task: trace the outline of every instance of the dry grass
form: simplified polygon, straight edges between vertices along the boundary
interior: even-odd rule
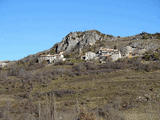
[[[98,119],[99,115],[95,114],[97,109],[101,108],[104,115],[101,119],[114,120],[118,118],[127,119],[127,120],[132,117],[139,119],[146,119],[146,115],[154,120],[156,116],[158,117],[159,112],[156,107],[148,108],[152,111],[145,111],[149,103],[159,102],[160,94],[160,71],[155,69],[147,71],[139,65],[140,70],[136,70],[137,66],[129,68],[128,65],[136,65],[138,64],[132,61],[120,61],[117,63],[98,64],[86,63],[77,63],[74,65],[58,65],[54,66],[52,65],[46,66],[40,69],[33,70],[32,72],[26,70],[25,73],[22,69],[18,73],[7,76],[5,75],[0,77],[0,89],[1,91],[0,96],[1,96],[0,100],[5,102],[0,106],[0,113],[2,109],[4,114],[6,109],[5,101],[10,101],[10,108],[7,113],[9,117],[10,116],[16,120],[21,120],[24,118],[27,120],[33,119],[46,120],[56,120],[61,118],[62,120],[75,119],[76,114],[80,120],[93,120]],[[80,106],[85,106],[88,110],[77,113],[75,110],[75,107],[77,103],[77,98]],[[112,105],[106,111],[104,108],[105,105]],[[50,97],[50,94],[54,94],[55,96]],[[116,100],[117,97],[122,99]],[[3,115],[0,119],[5,117]]]

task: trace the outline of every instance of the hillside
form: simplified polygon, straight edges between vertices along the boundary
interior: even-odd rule
[[[34,55],[31,55],[6,66],[0,69],[0,120],[80,120],[156,120],[160,119],[159,112],[160,114],[160,33],[151,34],[143,32],[143,33],[137,35],[125,37],[115,36],[103,34],[96,30],[89,30],[91,31],[79,32],[73,32],[64,37],[62,41],[56,44],[51,48],[45,51],[40,52]],[[99,52],[101,48],[114,51],[121,53],[121,57],[114,61],[107,57],[101,61],[101,57]],[[63,53],[65,61],[60,60],[49,64],[48,61],[39,62],[39,57],[49,55],[47,56],[60,55],[58,54]],[[93,53],[98,56],[88,60],[82,58],[89,52]]]
[[[104,48],[108,48],[115,49],[113,48],[119,49],[122,55],[125,54],[126,50],[126,47],[129,46],[132,48],[130,49],[134,49],[134,53],[132,54],[138,54],[138,56],[143,54],[148,51],[154,51],[160,48],[160,33],[151,34],[147,33],[144,32],[133,36],[123,37],[118,36],[116,37],[112,35],[107,35],[100,32],[96,30],[88,30],[90,31],[78,32],[72,32],[65,36],[60,43],[56,43],[53,47],[45,51],[40,52],[34,55],[31,55],[19,61],[23,61],[24,63],[28,62],[35,63],[37,62],[37,57],[41,55],[54,54],[59,54],[60,52],[64,52],[63,53],[66,58],[78,59],[82,56],[86,54],[85,53],[90,51],[96,53],[98,52],[101,47]]]

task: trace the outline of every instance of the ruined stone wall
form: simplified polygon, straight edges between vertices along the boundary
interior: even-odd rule
[[[42,63],[44,61],[49,61],[47,62],[52,63],[60,61],[65,61],[64,55],[60,54],[61,55],[57,54],[56,55],[48,56],[50,55],[46,56],[48,55],[44,56],[39,56],[38,61],[40,63]]]
[[[49,63],[52,63],[55,59],[55,57],[53,56],[41,56],[38,58],[38,62],[41,63],[44,61],[49,61]]]

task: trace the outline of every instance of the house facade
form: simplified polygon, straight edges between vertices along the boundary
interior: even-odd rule
[[[119,50],[117,49],[103,48],[101,47],[98,52],[99,56],[104,58],[104,56],[107,60],[107,58],[113,60],[111,61],[115,61],[121,58],[122,58],[122,56]]]
[[[38,58],[38,62],[41,63],[44,61],[47,61],[50,65],[50,63],[54,63],[60,61],[65,61],[66,59],[65,60],[64,56],[62,52],[61,53],[52,55],[51,54],[45,55],[40,55]]]
[[[97,56],[97,54],[93,52],[89,51],[91,52],[86,52],[84,56],[83,56],[80,58],[86,61],[89,60],[92,60],[96,58]]]

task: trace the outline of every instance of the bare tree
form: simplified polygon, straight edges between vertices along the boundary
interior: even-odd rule
[[[39,120],[56,120],[56,116],[57,118],[56,113],[56,104],[54,103],[56,103],[55,99],[54,94],[49,94],[51,95],[47,96],[46,95],[45,104],[43,104],[39,103],[38,109],[40,110],[38,110],[39,114]]]

